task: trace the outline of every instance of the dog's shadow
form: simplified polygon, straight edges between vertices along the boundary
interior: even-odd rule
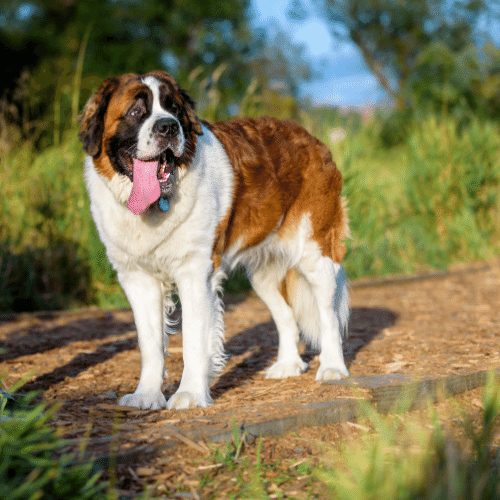
[[[227,391],[239,386],[250,379],[253,375],[271,365],[276,357],[278,348],[278,336],[274,322],[270,321],[249,328],[233,336],[225,344],[227,353],[231,356],[240,356],[250,352],[243,360],[226,370],[217,380],[212,388],[212,393],[215,398],[219,397]],[[350,335],[343,345],[344,355],[348,368],[355,359],[358,352],[365,347],[386,328],[393,325],[397,319],[397,314],[386,308],[369,308],[360,307],[351,309],[351,316],[349,326]],[[302,356],[305,362],[310,362],[318,352],[306,349]]]

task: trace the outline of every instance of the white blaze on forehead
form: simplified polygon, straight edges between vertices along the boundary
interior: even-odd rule
[[[168,112],[161,106],[160,95],[160,83],[158,79],[154,77],[149,76],[141,80],[145,85],[149,87],[152,92],[153,96],[153,103],[151,117],[155,115],[162,117],[173,117],[173,115]]]
[[[174,118],[177,122],[179,126],[179,142],[174,153],[179,157],[184,148],[184,137],[182,128],[176,116],[175,116],[163,108],[160,99],[160,82],[156,77],[149,76],[142,79],[142,82],[151,90],[153,97],[151,112],[150,116],[147,118],[139,129],[137,147],[137,157],[140,159],[150,159],[159,155],[162,151],[153,132],[153,126],[160,118]]]

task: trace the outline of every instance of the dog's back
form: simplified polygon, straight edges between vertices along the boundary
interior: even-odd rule
[[[237,243],[240,251],[258,245],[272,232],[277,232],[283,238],[294,232],[305,214],[310,218],[312,237],[320,246],[322,254],[330,257],[337,262],[341,262],[345,253],[344,241],[348,232],[346,211],[341,197],[342,179],[327,147],[296,123],[266,117],[257,119],[239,119],[207,125],[223,145],[235,172],[235,183],[232,208],[220,225],[215,250],[216,259]]]

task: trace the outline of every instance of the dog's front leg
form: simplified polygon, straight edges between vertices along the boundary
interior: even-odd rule
[[[211,353],[210,345],[215,313],[214,307],[215,303],[215,295],[211,288],[209,280],[209,272],[200,272],[205,266],[190,266],[190,270],[185,270],[178,274],[176,281],[182,308],[183,359],[184,365],[182,377],[178,390],[171,397],[168,402],[168,409],[184,409],[197,406],[206,407],[212,403],[209,391],[209,372]]]
[[[132,308],[136,325],[141,356],[141,371],[139,383],[134,393],[125,395],[120,399],[119,404],[125,406],[131,406],[146,409],[157,409],[166,407],[166,400],[161,390],[164,374],[163,322],[162,295],[160,282],[146,273],[138,271],[119,272],[118,277]]]

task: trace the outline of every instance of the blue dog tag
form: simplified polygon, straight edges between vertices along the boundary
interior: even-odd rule
[[[170,206],[168,199],[169,198],[164,197],[160,197],[159,200],[158,205],[160,209],[162,212],[166,212],[169,210]]]

